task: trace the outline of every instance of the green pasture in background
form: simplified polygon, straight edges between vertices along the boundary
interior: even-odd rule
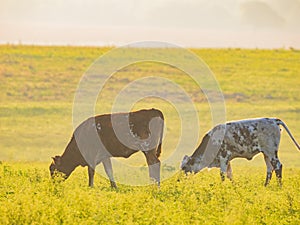
[[[72,120],[72,107],[74,95],[78,84],[83,74],[96,59],[112,48],[80,47],[54,47],[11,45],[0,45],[0,52],[0,224],[222,224],[300,224],[300,154],[284,129],[279,149],[279,157],[283,165],[283,187],[279,189],[274,178],[268,188],[262,187],[267,172],[261,155],[250,161],[239,159],[233,160],[234,183],[227,181],[221,183],[218,170],[214,169],[186,177],[180,173],[162,182],[160,189],[152,185],[148,186],[135,187],[120,185],[118,190],[111,190],[106,179],[98,175],[93,189],[87,187],[87,170],[79,167],[66,182],[52,182],[49,177],[48,167],[51,161],[51,156],[61,154],[71,137],[73,131]],[[258,50],[254,49],[190,49],[208,65],[216,77],[225,98],[227,120],[234,120],[259,117],[278,117],[286,123],[296,139],[300,143],[300,51],[293,49]],[[152,62],[145,62],[130,65],[116,72],[98,97],[96,108],[96,114],[108,113],[111,108],[111,103],[118,92],[128,83],[138,78],[152,75],[171,79],[185,89],[195,104],[199,114],[200,128],[199,143],[203,135],[212,127],[209,105],[203,93],[185,73],[171,66]],[[180,121],[173,106],[160,99],[149,98],[137,103],[133,109],[156,107],[162,110],[166,116],[167,134],[163,145],[162,160],[168,157],[176,146],[180,133]],[[141,153],[129,159],[134,163],[147,164]],[[178,170],[162,164],[162,170]],[[155,88],[164,88],[158,84]]]
[[[0,154],[0,160],[17,161],[35,161],[48,162],[51,156],[62,152],[70,138],[73,130],[72,121],[72,106],[74,95],[81,77],[93,62],[102,55],[108,52],[111,48],[73,47],[50,47],[1,45],[0,50]],[[197,54],[211,69],[219,83],[225,98],[227,120],[234,120],[259,117],[277,117],[286,122],[296,139],[300,140],[300,130],[299,126],[300,112],[300,52],[296,50],[253,50],[231,49],[190,49],[193,53]],[[157,63],[146,62],[131,65],[115,73],[100,94],[96,106],[96,114],[108,113],[111,108],[111,103],[122,88],[130,82],[140,77],[151,76],[157,76],[171,79],[185,89],[195,104],[199,113],[200,128],[199,143],[204,133],[211,129],[211,116],[209,106],[205,97],[190,77],[183,72],[170,66]],[[176,146],[180,128],[180,123],[173,106],[166,102],[158,99],[149,99],[136,105],[135,109],[156,107],[162,110],[166,116],[169,137],[164,147],[165,156],[171,153]],[[300,161],[297,157],[298,153],[284,130],[279,153],[281,159],[286,166],[300,166]],[[153,88],[164,88],[158,84]]]

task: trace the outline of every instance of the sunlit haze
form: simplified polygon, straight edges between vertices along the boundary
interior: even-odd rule
[[[98,0],[26,0],[22,1],[14,0],[0,0],[0,43],[44,44],[49,45],[121,45],[133,42],[147,40],[164,41],[186,47],[229,47],[262,48],[300,48],[300,0],[197,0],[189,0],[185,1],[179,0],[112,0],[108,1]]]

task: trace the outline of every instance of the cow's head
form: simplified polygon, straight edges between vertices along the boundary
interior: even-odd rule
[[[61,163],[61,156],[54,156],[56,157],[52,157],[53,161],[50,165],[50,167],[49,168],[51,177],[53,178],[57,172],[60,172],[64,174],[63,178],[64,177],[67,178],[66,173]]]
[[[190,172],[192,173],[192,172],[196,173],[200,170],[199,167],[199,162],[196,162],[195,158],[185,155],[183,159],[181,164],[181,168],[186,174]]]

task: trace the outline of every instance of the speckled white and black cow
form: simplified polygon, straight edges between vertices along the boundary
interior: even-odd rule
[[[215,127],[206,134],[199,146],[195,151],[192,156],[184,156],[183,160],[181,164],[181,169],[185,171],[185,173],[192,172],[196,173],[206,167],[220,167],[221,175],[221,179],[225,180],[225,174],[226,172],[229,179],[232,179],[232,170],[230,165],[230,161],[235,158],[245,158],[250,160],[258,153],[263,153],[265,162],[267,167],[267,175],[265,185],[268,185],[271,179],[273,170],[275,171],[278,182],[281,186],[282,170],[282,165],[278,158],[278,149],[281,135],[279,125],[283,126],[299,150],[300,150],[300,147],[292,135],[285,123],[279,119],[271,118],[260,118],[258,119],[252,119],[229,122]]]

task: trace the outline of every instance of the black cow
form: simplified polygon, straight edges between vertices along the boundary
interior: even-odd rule
[[[110,157],[123,157],[127,158],[140,150],[144,153],[149,169],[149,175],[160,185],[160,160],[157,158],[160,156],[164,125],[164,117],[161,111],[154,109],[142,110],[134,112],[124,113],[119,113],[100,115],[87,119],[76,128],[69,143],[66,148],[62,156],[55,156],[49,168],[52,178],[56,170],[62,172],[67,179],[77,166],[88,166],[89,186],[93,186],[94,180],[94,173],[96,165],[102,162],[106,173],[109,178],[112,187],[116,188],[116,184],[114,180]]]
[[[230,122],[216,126],[205,135],[201,143],[192,156],[184,156],[180,168],[186,172],[194,172],[196,173],[206,167],[220,167],[221,173],[221,179],[224,180],[225,178],[224,174],[227,173],[227,178],[232,179],[232,172],[230,164],[230,161],[235,158],[244,158],[251,160],[253,156],[259,153],[263,153],[267,169],[267,175],[265,183],[265,186],[269,184],[274,169],[279,183],[281,186],[282,170],[282,165],[278,158],[278,149],[281,135],[279,125],[284,127],[299,150],[300,148],[296,141],[293,137],[285,123],[279,119],[267,118],[262,118],[258,119],[253,119]]]

